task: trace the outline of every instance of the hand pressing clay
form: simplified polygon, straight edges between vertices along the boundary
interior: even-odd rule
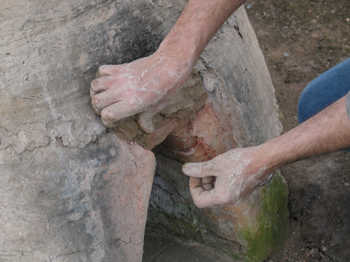
[[[142,58],[127,64],[117,65],[105,65],[100,67],[98,73],[98,78],[92,81],[90,90],[93,107],[97,113],[101,115],[102,120],[106,126],[111,127],[118,121],[125,118],[141,113],[139,117],[139,122],[141,127],[145,132],[151,133],[155,130],[151,120],[153,116],[165,108],[172,95],[178,88],[182,86],[191,73],[191,68],[181,67],[166,56],[156,53],[148,57]]]
[[[233,149],[225,153],[220,155],[209,161],[200,163],[189,163],[184,165],[183,172],[190,177],[190,189],[195,205],[200,208],[216,205],[221,205],[230,203],[233,204],[239,201],[242,197],[246,196],[254,190],[258,185],[262,184],[269,171],[264,164],[263,157],[264,152],[258,147],[251,147],[249,148],[241,148]]]

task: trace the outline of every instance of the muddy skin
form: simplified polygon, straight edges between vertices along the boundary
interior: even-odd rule
[[[190,67],[185,67],[177,68],[177,65],[165,56],[155,54],[148,57],[139,59],[131,63],[120,65],[105,65],[100,67],[98,73],[98,78],[91,82],[91,97],[93,107],[98,114],[100,114],[103,121],[106,126],[112,127],[117,121],[139,113],[144,113],[139,116],[139,123],[142,129],[148,133],[152,133],[154,128],[150,120],[156,114],[166,107],[168,98],[172,96],[172,93],[180,87],[188,77],[191,71]]]

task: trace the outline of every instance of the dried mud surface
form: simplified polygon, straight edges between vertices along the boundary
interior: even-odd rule
[[[299,95],[308,82],[323,72],[350,56],[350,0],[344,0],[295,0],[291,1],[281,0],[249,0],[246,5],[250,19],[255,29],[266,59],[273,80],[280,109],[280,118],[286,131],[297,125],[297,103]],[[350,261],[350,212],[349,208],[350,200],[350,153],[340,152],[297,162],[283,168],[282,172],[289,184],[290,190],[290,200],[289,198],[291,228],[289,238],[283,250],[269,259],[269,262],[277,262]]]

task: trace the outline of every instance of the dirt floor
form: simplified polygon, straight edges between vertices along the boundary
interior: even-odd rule
[[[299,94],[310,80],[350,56],[350,0],[344,0],[263,0],[248,0],[246,5],[249,16],[255,29],[272,76],[280,109],[281,120],[286,131],[297,125],[297,103]],[[267,261],[274,262],[290,262],[337,261],[350,262],[350,153],[339,152],[307,160],[300,161],[283,168],[282,171],[289,184],[290,190],[290,211],[291,223],[290,236],[283,251],[276,254]]]

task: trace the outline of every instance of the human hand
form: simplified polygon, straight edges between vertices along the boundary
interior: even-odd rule
[[[169,56],[156,53],[154,55],[136,60],[130,63],[119,65],[105,65],[100,67],[98,73],[98,78],[92,81],[90,91],[93,107],[97,113],[101,116],[103,122],[106,126],[111,127],[118,121],[124,118],[140,113],[138,121],[142,129],[148,133],[152,133],[154,129],[152,122],[152,117],[163,109],[167,103],[167,99],[169,99],[169,94],[182,85],[190,74],[191,70],[191,66],[182,66]]]
[[[222,154],[207,162],[193,163],[188,163],[183,166],[183,170],[184,174],[190,176],[190,191],[194,202],[197,207],[202,208],[217,205],[231,203],[233,204],[253,191],[258,185],[263,183],[270,172],[266,164],[264,154],[259,147],[244,148],[234,149]]]

